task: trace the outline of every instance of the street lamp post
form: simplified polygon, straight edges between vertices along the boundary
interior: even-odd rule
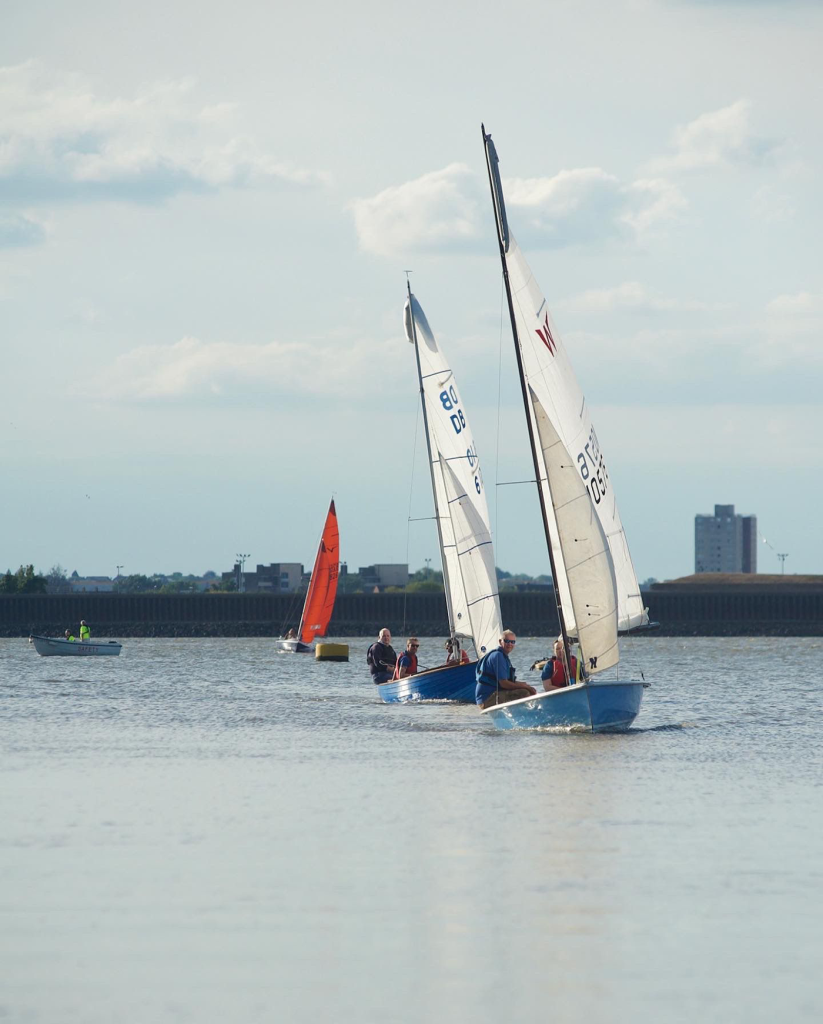
[[[116,573],[115,588],[118,593],[120,592],[120,572],[124,565],[120,564],[116,566]]]
[[[245,583],[244,570],[245,560],[250,557],[249,553],[238,553],[236,555],[238,570],[238,576],[237,580],[238,592],[242,593],[245,592]]]

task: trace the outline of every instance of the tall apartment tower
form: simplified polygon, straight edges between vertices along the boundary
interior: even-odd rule
[[[695,573],[756,573],[757,537],[756,516],[735,515],[734,505],[715,505],[714,515],[699,514],[695,516]]]

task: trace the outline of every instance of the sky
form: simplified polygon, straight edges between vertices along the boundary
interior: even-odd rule
[[[377,562],[438,563],[413,353],[401,329],[406,273],[459,383],[483,466],[499,566],[537,576],[548,564],[534,485],[508,485],[530,477],[530,456],[505,307],[480,129],[482,121],[497,145],[511,226],[545,294],[589,403],[610,472],[639,579],[680,577],[693,571],[694,516],[726,503],[758,518],[760,572],[780,572],[777,553],[787,553],[786,572],[823,573],[820,509],[823,492],[823,289],[820,198],[823,7],[808,0],[512,0],[506,5],[358,0],[280,5],[255,0],[112,3],[107,0],[11,0],[0,36],[0,342],[2,377],[0,570],[25,564],[98,575],[229,570],[239,552],[255,563],[312,561],[329,499],[336,497],[343,557],[351,569]]]

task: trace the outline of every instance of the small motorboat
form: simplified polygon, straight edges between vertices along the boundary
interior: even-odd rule
[[[116,656],[120,654],[122,646],[119,642],[112,640],[107,641],[99,640],[82,642],[69,640],[62,638],[48,637],[32,634],[29,639],[40,656],[96,656],[101,655]]]

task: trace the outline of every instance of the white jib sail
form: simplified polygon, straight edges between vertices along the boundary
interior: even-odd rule
[[[554,328],[545,300],[515,239],[509,233],[506,259],[526,381],[554,426],[561,442],[571,455],[581,481],[589,495],[608,542],[616,580],[618,629],[631,629],[648,621],[604,457],[581,389],[562,341]],[[552,541],[557,541],[549,524]],[[566,598],[561,589],[561,601]]]
[[[495,648],[502,633],[502,626],[493,545],[488,523],[482,519],[464,485],[441,454],[440,463],[449,503],[449,513],[452,523],[462,584],[466,598],[473,639],[478,655]]]
[[[534,391],[530,389],[530,396],[551,498],[559,544],[562,552],[566,584],[565,590],[569,594],[584,668],[591,675],[616,665],[619,659],[616,590],[616,582],[609,546],[589,492],[582,480],[576,464],[558,436],[557,432]]]
[[[417,299],[412,295],[413,311],[406,301],[404,309],[404,321],[407,340],[413,343],[411,316],[412,310],[417,336],[423,392],[426,408],[436,516],[439,522],[444,579],[449,591],[449,602],[452,619],[451,625],[458,636],[474,639],[476,649],[480,647],[479,638],[473,636],[467,598],[463,584],[440,458],[446,462],[467,494],[477,515],[488,532],[489,519],[485,490],[477,451],[453,373],[438,345]]]

